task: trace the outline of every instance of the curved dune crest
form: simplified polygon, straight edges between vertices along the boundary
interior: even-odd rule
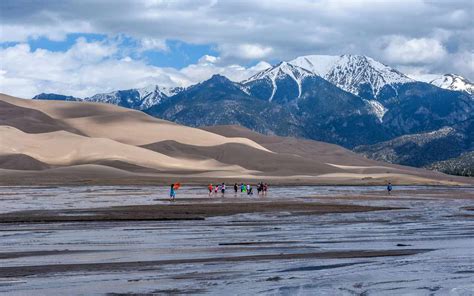
[[[19,99],[2,94],[0,94],[0,100],[16,106],[38,110],[73,129],[77,130],[84,135],[96,138],[107,138],[131,145],[143,145],[166,140],[173,140],[185,144],[204,146],[213,146],[228,143],[238,143],[250,146],[257,149],[268,151],[269,150],[249,139],[245,138],[230,138],[210,132],[195,128],[178,125],[174,123],[149,116],[142,112],[107,104],[80,102],[48,101]]]
[[[200,160],[194,160],[174,158],[146,149],[121,143],[107,138],[92,138],[81,136],[64,131],[60,131],[40,134],[31,134],[25,133],[15,128],[6,126],[0,126],[0,134],[2,134],[2,140],[0,143],[0,155],[17,154],[27,155],[41,162],[54,166],[66,166],[83,163],[91,163],[106,160],[118,160],[137,165],[163,171],[175,170],[180,171],[210,171],[214,170],[225,171],[235,171],[244,173],[249,172],[238,165],[226,165],[217,161],[212,159]]]

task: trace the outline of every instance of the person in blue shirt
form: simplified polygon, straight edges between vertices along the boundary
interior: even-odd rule
[[[388,182],[387,187],[387,191],[390,196],[392,190],[392,186],[391,182]]]
[[[171,184],[170,191],[170,201],[175,201],[175,197],[176,195],[174,185],[175,187],[175,184]]]

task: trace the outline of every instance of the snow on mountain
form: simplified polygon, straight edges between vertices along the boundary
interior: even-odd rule
[[[177,94],[184,89],[180,87],[163,87],[156,85],[153,85],[138,89],[120,90],[107,93],[102,93],[89,97],[83,99],[84,101],[106,103],[132,108],[140,110],[144,110],[154,105],[159,104],[162,100]]]
[[[298,94],[297,98],[301,97],[302,91],[302,81],[307,77],[315,75],[309,71],[304,69],[300,67],[295,66],[286,62],[282,62],[277,65],[271,68],[269,68],[258,73],[246,80],[241,83],[246,85],[251,83],[255,81],[262,80],[266,81],[271,84],[272,91],[268,101],[272,101],[274,97],[278,87],[277,80],[282,80],[288,78],[292,79],[297,84],[298,88]]]
[[[474,83],[471,82],[465,78],[461,76],[454,74],[446,74],[433,80],[428,83],[430,83],[441,88],[457,91],[462,91],[467,93],[471,95],[474,95]]]
[[[388,110],[386,107],[379,102],[375,100],[364,100],[367,104],[368,102],[370,109],[371,107],[372,114],[373,114],[378,118],[380,122],[383,122],[383,117]]]
[[[414,82],[414,80],[399,72],[369,57],[357,55],[344,55],[338,56],[316,55],[301,56],[288,63],[298,66],[314,73],[322,77],[341,88],[356,95],[372,98],[376,98],[384,86],[405,83]]]

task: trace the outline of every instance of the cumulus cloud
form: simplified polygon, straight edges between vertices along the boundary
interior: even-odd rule
[[[387,43],[382,50],[387,60],[391,62],[403,64],[414,64],[433,63],[445,57],[447,52],[441,42],[435,39],[425,38],[415,38],[409,39],[402,36],[394,36],[389,38]]]
[[[273,49],[271,47],[258,44],[249,44],[245,44],[231,45],[227,44],[223,45],[219,48],[222,53],[224,57],[235,57],[245,59],[260,59],[268,57],[272,53]]]
[[[90,93],[94,89],[99,89],[99,84],[93,83],[90,91],[81,79],[73,77],[72,83],[56,81],[53,75],[60,76],[69,73],[73,76],[82,76],[85,69],[104,66],[119,67],[126,72],[122,76],[134,74],[137,78],[121,79],[122,85],[117,85],[119,77],[110,82],[103,78],[106,87],[134,87],[133,83],[153,81],[192,83],[191,74],[206,78],[213,73],[225,74],[237,80],[251,73],[254,69],[238,65],[254,64],[262,60],[289,60],[301,55],[314,54],[360,54],[370,56],[395,68],[409,72],[438,73],[455,72],[474,81],[474,73],[472,64],[474,27],[474,7],[471,0],[442,1],[422,0],[392,1],[368,0],[305,0],[295,1],[273,0],[243,0],[235,1],[213,0],[149,1],[123,0],[119,1],[107,0],[58,1],[2,0],[0,4],[1,19],[0,42],[23,42],[40,37],[56,40],[64,39],[70,33],[101,33],[112,39],[118,36],[126,36],[140,41],[138,51],[168,51],[166,40],[178,40],[186,43],[212,45],[217,51],[214,62],[208,58],[181,69],[157,68],[137,59],[141,55],[133,52],[111,58],[92,55],[93,61],[78,58],[79,53],[67,52],[57,56],[44,66],[49,72],[38,70],[48,82],[41,84],[51,90],[54,80],[66,89],[66,85],[79,85],[83,88],[73,88],[79,93]],[[15,68],[2,58],[2,86],[25,84],[23,93],[32,93],[31,88],[40,90],[38,79],[30,77],[19,68],[34,70],[25,63],[44,63],[41,54],[50,57],[55,53],[27,50],[27,55],[20,45],[17,55],[26,55],[24,64],[18,61]],[[26,86],[25,81],[35,81],[34,86]],[[114,50],[111,44],[105,50]]]
[[[247,78],[270,65],[264,62],[248,68],[234,64],[228,65],[219,65],[219,58],[207,55],[202,57],[197,64],[192,64],[182,69],[167,68],[157,67],[127,56],[123,57],[117,54],[117,45],[104,42],[88,42],[82,38],[78,38],[73,46],[65,52],[55,52],[43,49],[32,50],[28,44],[23,43],[10,47],[0,49],[0,92],[27,98],[42,92],[60,93],[80,97],[90,96],[97,93],[130,88],[143,87],[154,84],[165,86],[187,86],[209,78],[214,74],[219,73],[226,76],[235,81],[240,81]]]

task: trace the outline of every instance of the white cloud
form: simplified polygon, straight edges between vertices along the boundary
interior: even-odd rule
[[[403,64],[411,64],[430,63],[438,61],[446,56],[447,52],[441,42],[435,39],[425,38],[415,38],[411,39],[401,36],[391,36],[383,49],[382,49],[385,56],[388,61]]]
[[[0,4],[0,11],[9,10],[1,16],[0,41],[17,41],[24,42],[32,38],[45,37],[54,40],[64,39],[68,33],[99,33],[109,37],[126,36],[140,41],[141,49],[133,50],[168,50],[165,40],[176,40],[188,43],[211,45],[220,52],[217,63],[222,65],[245,64],[263,59],[274,60],[288,60],[300,55],[315,54],[361,54],[370,56],[396,68],[410,64],[422,65],[427,71],[460,73],[474,81],[472,69],[463,57],[468,57],[474,50],[472,39],[474,35],[474,7],[471,0],[441,1],[420,0],[394,1],[366,0],[264,0],[256,1],[248,0],[230,1],[216,0],[148,1],[128,0],[116,1],[108,0],[56,1],[2,0]],[[128,52],[131,57],[139,56],[141,52]],[[451,58],[458,58],[464,62],[453,62]]]
[[[271,47],[258,44],[241,44],[237,45],[224,45],[220,47],[220,48],[224,56],[234,57],[246,59],[261,59],[269,56],[273,51]]]
[[[147,38],[143,38],[140,40],[141,46],[140,50],[145,51],[149,50],[168,51],[169,49],[167,45],[165,40],[161,39]]]
[[[122,57],[116,54],[118,49],[115,45],[102,42],[88,42],[84,39],[78,38],[73,46],[67,52],[54,52],[43,49],[32,50],[28,44],[18,44],[14,46],[0,49],[0,92],[27,98],[43,92],[50,93],[57,93],[82,97],[90,96],[97,93],[129,88],[144,87],[154,83],[164,86],[185,86],[196,83],[209,78],[214,74],[219,73],[235,81],[240,81],[247,78],[270,65],[264,62],[248,68],[237,65],[218,65],[219,57],[204,55],[197,64],[192,64],[182,69],[164,68],[154,66],[128,56]]]

